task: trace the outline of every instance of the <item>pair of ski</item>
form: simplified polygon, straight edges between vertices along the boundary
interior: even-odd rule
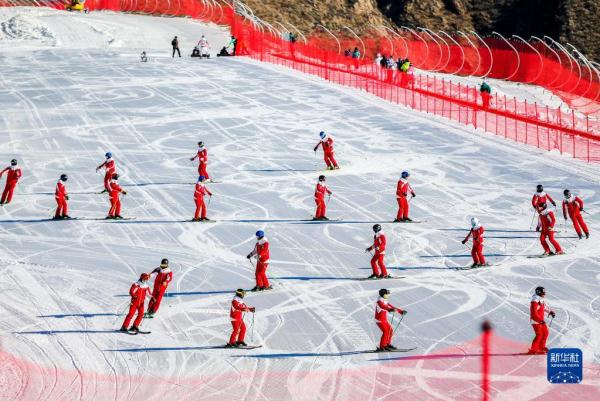
[[[350,353],[353,354],[365,354],[376,353],[380,354],[389,353],[398,353],[396,352],[404,353],[412,351],[418,348],[416,347],[412,347],[410,348],[401,348],[390,350],[380,350],[376,349],[372,350],[362,350]],[[216,348],[231,349],[248,350],[260,348],[263,346],[261,345],[251,345],[243,346],[229,347],[225,345]]]
[[[564,252],[560,254],[553,253],[549,254],[535,255],[530,255],[526,257],[528,258],[544,258],[556,256],[562,256],[566,254]]]
[[[362,281],[369,281],[388,280],[403,279],[407,277],[405,276],[393,276],[391,277],[382,277],[384,278],[375,277],[357,278],[353,280]]]
[[[128,330],[129,331],[116,330],[116,332],[130,335],[147,334],[151,334],[151,331],[144,331],[140,330],[136,331],[132,331]]]

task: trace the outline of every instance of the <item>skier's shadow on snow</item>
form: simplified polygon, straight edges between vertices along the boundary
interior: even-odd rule
[[[117,349],[108,349],[103,352],[134,352],[132,353],[141,352],[149,352],[172,351],[196,351],[216,349],[224,349],[224,346],[201,346],[199,347],[166,347],[144,348],[139,348]]]
[[[72,330],[51,330],[33,331],[13,332],[13,334],[26,335],[45,335],[66,334],[95,334],[110,333],[114,333],[118,331],[113,329],[111,330],[80,330],[74,329]]]
[[[473,358],[480,358],[484,355],[480,353],[469,354],[459,353],[457,354],[438,354],[418,355],[414,355],[394,357],[371,359],[370,361],[378,362],[383,361],[406,361],[431,360],[450,359]],[[490,354],[489,357],[497,357],[520,356],[526,356],[530,354],[524,353],[498,353],[496,354]]]
[[[509,233],[534,233],[537,231],[533,230],[529,230],[507,229],[487,229],[486,227],[485,231],[488,232]],[[468,232],[468,229],[462,228],[440,228],[437,230],[442,231],[453,231]]]
[[[304,276],[288,276],[284,277],[272,277],[272,279],[277,280],[294,280],[301,281],[324,280],[356,280],[361,278],[359,277],[326,277],[328,276],[320,277],[316,276],[312,277]]]
[[[473,256],[470,254],[453,254],[444,255],[446,254],[441,254],[439,255],[423,255],[418,257],[421,258],[443,258],[441,257],[448,258],[470,258]],[[485,257],[508,257],[519,256],[523,256],[525,255],[507,254],[497,254],[491,253],[493,254],[484,254]]]
[[[168,292],[164,294],[164,298],[171,297],[185,296],[202,295],[212,295],[227,294],[231,294],[235,291],[233,290],[223,290],[219,291],[205,291],[201,292],[197,291],[185,292]],[[115,295],[115,297],[130,297],[130,295],[128,294],[117,294],[119,295]]]
[[[57,318],[76,317],[89,318],[107,316],[121,316],[121,314],[111,313],[82,313],[80,314],[65,314],[43,315],[36,316],[39,318]]]
[[[269,354],[247,355],[235,355],[231,357],[238,358],[245,358],[268,359],[280,359],[293,358],[316,357],[337,357],[355,355],[359,355],[372,352],[372,350],[356,350],[354,351],[345,351],[335,352],[317,353],[313,352],[301,353],[277,353]]]
[[[249,172],[315,172],[315,169],[246,169],[242,170],[238,170],[240,171]]]
[[[393,267],[387,266],[386,268],[389,270],[409,271],[412,270],[455,270],[452,268],[445,267],[441,266],[419,266]],[[358,268],[362,270],[367,270],[371,271],[373,269],[370,267],[364,267],[362,268]]]

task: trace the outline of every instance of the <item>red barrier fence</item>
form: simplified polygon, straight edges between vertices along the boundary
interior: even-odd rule
[[[182,0],[88,0],[85,5],[92,10],[98,9],[178,16],[187,16],[230,26],[232,33],[238,38],[237,55],[247,55],[258,60],[285,66],[342,85],[357,88],[389,101],[417,110],[442,117],[522,143],[550,151],[554,150],[588,162],[600,162],[600,121],[574,112],[569,112],[495,94],[491,97],[489,107],[483,106],[481,97],[476,87],[454,83],[450,81],[423,74],[416,75],[395,70],[382,68],[364,59],[354,59],[340,55],[338,45],[316,36],[307,43],[291,42],[278,36],[256,23],[235,14],[232,8],[214,1]],[[453,69],[450,52],[445,59],[443,53],[439,51],[436,64],[443,60],[444,68]],[[0,5],[25,5],[22,0],[0,0]],[[62,3],[50,1],[36,4],[62,8]],[[424,63],[429,63],[434,53],[428,50]],[[523,74],[534,74],[525,68]],[[534,69],[536,77],[540,71]],[[561,82],[567,78],[560,76]]]

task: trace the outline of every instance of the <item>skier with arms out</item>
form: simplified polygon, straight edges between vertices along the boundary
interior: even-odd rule
[[[332,195],[332,192],[327,188],[325,184],[326,178],[324,175],[320,175],[318,179],[315,190],[314,197],[316,205],[316,209],[315,216],[312,220],[329,220],[326,216],[326,209],[325,194]]]
[[[546,203],[538,203],[538,211],[540,218],[541,230],[540,241],[544,250],[543,256],[550,256],[555,254],[559,255],[564,253],[561,248],[561,247],[554,237],[554,228],[556,221],[554,213],[548,208]],[[555,252],[552,252],[550,247],[547,242],[546,239],[551,243],[555,250]]]
[[[544,192],[544,185],[538,184],[536,188],[536,193],[533,195],[531,203],[535,211],[538,211],[538,205],[543,203],[546,204],[549,200],[555,208],[556,204],[550,195]],[[540,231],[541,227],[541,223],[538,218],[538,224],[535,231]]]
[[[406,315],[407,311],[396,307],[389,303],[388,300],[390,295],[390,291],[386,289],[381,289],[379,292],[379,297],[375,306],[375,320],[382,333],[379,346],[375,349],[378,352],[392,351],[398,349],[391,344],[393,333],[393,329],[388,320],[387,312],[393,313],[397,312],[402,315]]]
[[[161,262],[160,266],[154,269],[150,274],[151,277],[154,273],[156,275],[153,288],[152,297],[149,303],[148,311],[145,317],[152,318],[159,308],[163,297],[169,285],[173,278],[173,273],[170,268],[168,259],[164,258]]]
[[[59,180],[56,185],[55,190],[55,199],[57,204],[57,208],[53,220],[68,219],[72,218],[68,214],[68,206],[67,202],[69,199],[65,183],[68,179],[68,176],[66,174],[62,174]]]
[[[334,155],[334,148],[333,146],[334,142],[332,138],[323,131],[321,131],[319,135],[320,135],[320,140],[318,144],[314,148],[315,153],[320,146],[322,146],[324,154],[324,159],[327,169],[330,170],[339,169],[337,162]]]
[[[249,312],[254,313],[256,308],[247,306],[244,302],[245,292],[243,289],[237,289],[231,304],[230,313],[230,318],[233,329],[229,341],[226,345],[225,348],[247,347],[247,344],[244,342],[246,330],[246,326],[243,319],[245,312]]]
[[[116,165],[111,152],[107,152],[105,155],[106,159],[103,163],[96,168],[96,172],[103,168],[105,169],[104,182],[104,186],[105,190],[102,192],[108,192],[109,188],[108,186],[110,181],[114,174],[117,174]]]
[[[205,185],[206,180],[204,176],[199,176],[198,181],[195,186],[195,190],[194,197],[196,208],[194,217],[192,221],[208,221],[210,220],[206,217],[207,209],[204,201],[204,197],[207,193],[212,198],[212,194],[210,191]]]
[[[197,154],[189,160],[194,161],[197,157],[199,161],[198,170],[198,175],[205,177],[208,183],[210,181],[210,177],[208,174],[207,170],[208,156],[208,152],[204,145],[204,144],[201,140],[198,144],[198,149]]]
[[[473,241],[471,253],[473,260],[472,268],[477,267],[486,266],[490,265],[487,263],[483,254],[484,234],[485,230],[476,217],[472,217],[471,220],[471,228],[465,239],[461,241],[464,245],[468,240],[472,236]]]
[[[409,213],[409,208],[408,195],[409,191],[413,198],[417,196],[408,181],[410,174],[406,171],[401,172],[401,178],[398,182],[397,187],[396,196],[399,208],[397,214],[397,216],[394,222],[411,222],[412,220],[408,217]]]
[[[535,289],[535,293],[532,297],[530,304],[530,321],[535,334],[534,340],[532,342],[531,347],[528,352],[530,354],[547,354],[548,350],[546,343],[549,333],[545,320],[546,314],[552,318],[555,318],[555,312],[551,310],[545,301],[545,297],[546,293],[544,287],[539,286]]]
[[[562,203],[562,208],[563,214],[565,221],[568,219],[567,216],[571,219],[575,230],[579,238],[582,239],[584,233],[587,240],[589,237],[589,231],[587,226],[581,214],[584,209],[584,204],[582,200],[577,196],[573,197],[569,189],[565,189],[563,193],[564,193],[564,199]]]
[[[105,219],[124,219],[121,215],[121,205],[120,194],[126,195],[127,193],[118,183],[119,175],[114,173],[108,184],[109,199],[111,206],[109,210],[108,215]]]
[[[144,316],[145,300],[147,297],[151,297],[150,292],[150,288],[148,282],[151,276],[147,273],[142,273],[139,280],[131,285],[129,292],[131,297],[131,301],[128,314],[127,314],[120,331],[125,332],[129,331],[136,334],[139,332],[139,327]],[[129,325],[137,311],[137,316],[131,328],[129,328]]]
[[[17,184],[19,180],[22,176],[22,171],[17,165],[17,160],[12,158],[11,164],[0,172],[0,179],[6,171],[7,177],[5,187],[0,201],[0,205],[9,204],[12,200],[13,194]]]
[[[387,271],[384,261],[386,245],[386,238],[383,232],[380,224],[376,224],[373,226],[374,236],[374,244],[367,248],[366,249],[367,252],[372,252],[370,251],[375,250],[371,260],[371,265],[373,272],[369,278],[391,278]]]
[[[256,286],[250,291],[260,291],[272,289],[266,274],[270,257],[269,244],[268,240],[265,236],[264,231],[260,230],[255,233],[257,241],[253,250],[247,255],[247,259],[251,259],[254,255],[257,259],[255,270],[255,274]]]

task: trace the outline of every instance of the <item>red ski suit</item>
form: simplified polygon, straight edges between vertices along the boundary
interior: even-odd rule
[[[384,263],[384,259],[386,246],[386,238],[383,232],[381,231],[374,235],[374,242],[372,246],[368,248],[369,251],[374,250],[375,252],[371,260],[371,265],[374,275],[378,276],[382,275],[387,277],[388,273],[386,267]]]
[[[247,312],[251,310],[244,302],[242,298],[235,296],[232,301],[230,312],[230,318],[233,329],[230,337],[229,344],[234,345],[238,342],[244,342],[245,335],[246,331],[246,326],[243,319],[244,312]]]
[[[542,352],[547,351],[546,344],[548,336],[548,328],[545,322],[545,316],[551,313],[551,310],[546,310],[547,305],[545,302],[544,298],[537,295],[533,295],[530,305],[530,319],[535,336],[531,346],[530,352]]]
[[[409,191],[413,198],[416,194],[406,179],[401,179],[398,181],[396,195],[399,208],[398,210],[396,220],[403,220],[409,217],[409,203],[407,198]]]
[[[473,241],[471,254],[473,259],[473,263],[478,264],[486,264],[485,258],[483,254],[484,234],[485,231],[483,227],[479,225],[472,228],[467,235],[464,240],[465,243],[472,235]]]
[[[101,168],[105,168],[104,185],[105,189],[109,192],[109,182],[114,174],[117,174],[115,159],[109,158],[104,163],[99,166],[98,165],[97,171]]]
[[[121,216],[121,208],[120,193],[124,192],[116,180],[111,179],[108,184],[108,189],[111,206],[109,210],[108,215],[110,217]]]
[[[266,272],[270,256],[269,247],[269,242],[265,236],[257,241],[255,247],[250,254],[251,258],[253,256],[257,256],[256,270],[255,272],[256,286],[260,288],[266,288],[271,287],[267,277]]]
[[[207,209],[204,201],[204,197],[207,193],[210,197],[212,194],[204,184],[200,182],[196,183],[194,197],[196,208],[195,212],[194,219],[206,218],[207,213]]]
[[[68,196],[66,187],[62,181],[58,181],[56,185],[55,192],[55,199],[57,204],[57,208],[55,213],[55,217],[64,217],[68,215],[68,207],[67,200]]]
[[[147,310],[151,313],[156,313],[160,306],[163,296],[167,289],[169,284],[172,280],[173,274],[169,267],[165,268],[157,267],[149,274],[156,274],[153,288],[152,297]]]
[[[337,168],[338,166],[337,162],[334,156],[334,146],[333,148],[334,140],[329,136],[327,136],[319,142],[314,149],[315,153],[319,146],[322,146],[324,154],[324,160],[327,166],[331,168]]]
[[[562,250],[559,244],[554,238],[554,228],[556,221],[555,214],[547,208],[540,212],[541,233],[540,237],[540,241],[545,252],[550,254],[551,250],[547,243],[546,238],[552,244],[555,249],[555,253],[561,253]]]
[[[4,173],[7,172],[7,176],[6,183],[1,199],[0,203],[5,204],[10,203],[12,199],[14,190],[16,187],[18,181],[21,177],[22,173],[21,169],[15,166],[9,166],[0,172],[0,179]]]
[[[543,203],[547,203],[550,202],[553,206],[557,206],[555,202],[550,195],[544,192],[539,193],[537,192],[533,195],[531,203],[534,209],[537,210],[539,204]],[[539,218],[538,221],[537,230],[539,231],[541,227],[541,222]]]
[[[141,324],[143,317],[144,313],[145,301],[146,297],[150,296],[150,289],[149,284],[141,281],[134,282],[131,287],[129,293],[131,297],[131,302],[128,314],[127,315],[122,326],[123,327],[128,328],[131,321],[137,310],[137,316],[134,322],[133,326],[137,327]]]
[[[589,236],[589,231],[587,226],[581,214],[584,206],[583,201],[579,197],[575,196],[568,199],[563,200],[562,205],[563,215],[566,221],[567,219],[567,214],[571,218],[575,230],[580,238],[582,234],[582,229],[584,234]]]
[[[210,179],[210,178],[207,171],[208,155],[207,149],[203,147],[203,148],[199,149],[196,156],[195,155],[194,160],[196,157],[199,159],[198,172],[199,176],[204,176],[207,180]]]
[[[325,185],[320,182],[318,182],[315,189],[314,197],[316,205],[316,210],[315,217],[317,218],[326,217],[326,209],[325,194],[331,195],[332,193]]]
[[[378,326],[382,332],[382,335],[380,341],[380,348],[384,348],[391,344],[393,333],[393,329],[388,320],[387,315],[388,311],[402,313],[403,311],[399,308],[397,308],[391,304],[383,297],[379,297],[376,304],[375,309],[375,319]]]

